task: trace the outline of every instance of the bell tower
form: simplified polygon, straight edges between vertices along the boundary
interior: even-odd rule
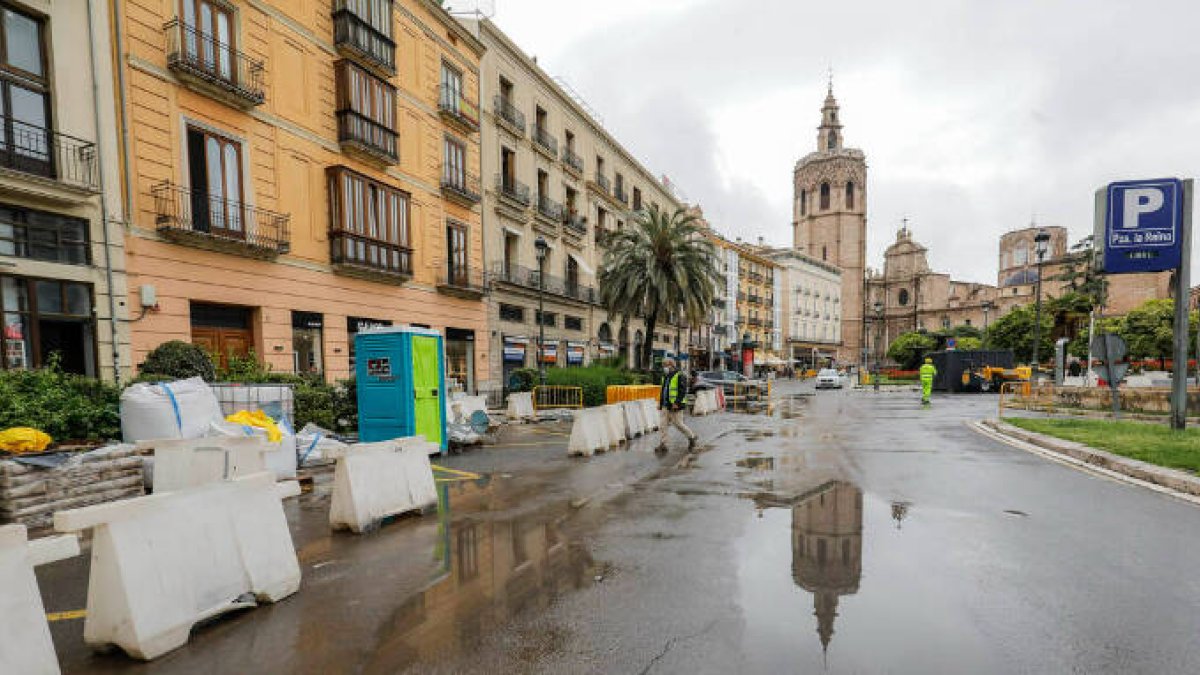
[[[838,352],[839,361],[857,363],[862,359],[865,284],[866,206],[867,167],[864,153],[858,149],[845,147],[839,105],[834,95],[831,77],[821,112],[821,123],[818,128],[816,149],[798,161],[794,169],[794,197],[793,212],[794,248],[810,257],[835,265],[842,269],[842,293],[840,307],[842,320],[841,343]]]

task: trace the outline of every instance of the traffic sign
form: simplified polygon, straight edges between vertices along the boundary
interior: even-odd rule
[[[1125,181],[1111,183],[1097,193],[1096,243],[1103,252],[1101,259],[1104,273],[1112,274],[1152,272],[1176,269],[1181,260],[1183,217],[1185,205],[1183,181],[1175,178],[1164,179]]]
[[[1129,363],[1125,360],[1128,352],[1125,340],[1116,334],[1101,334],[1093,337],[1091,344],[1091,353],[1104,363],[1092,366],[1092,370],[1100,377],[1108,381],[1110,387],[1114,387],[1123,379],[1129,367]]]
[[[957,343],[956,338],[952,337],[948,337],[946,340],[946,350],[950,351],[956,349]]]

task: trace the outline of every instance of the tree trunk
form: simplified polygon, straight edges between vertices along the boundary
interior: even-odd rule
[[[646,334],[643,340],[641,362],[644,370],[653,371],[652,356],[654,337],[658,319],[657,312],[653,312],[646,319]]]

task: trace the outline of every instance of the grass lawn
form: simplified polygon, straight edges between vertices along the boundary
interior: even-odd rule
[[[1005,421],[1026,430],[1082,443],[1089,446],[1131,458],[1166,467],[1200,473],[1200,428],[1190,427],[1183,432],[1172,431],[1167,425],[1143,422],[1075,419],[1019,418],[1006,418]]]

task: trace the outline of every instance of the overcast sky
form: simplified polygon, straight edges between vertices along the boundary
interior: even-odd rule
[[[878,266],[904,215],[919,240],[929,246],[931,266],[965,280],[996,282],[998,235],[1031,223],[1067,226],[1073,240],[1091,232],[1093,190],[1112,179],[1195,175],[1200,156],[1200,43],[1200,8],[1192,2],[1105,0],[935,0],[908,4],[892,0],[821,2],[805,0],[608,0],[604,1],[494,0],[494,21],[552,74],[564,77],[599,112],[606,127],[654,173],[669,175],[690,201],[699,202],[717,229],[730,237],[764,238],[775,245],[791,244],[791,171],[797,159],[814,149],[828,67],[832,66],[847,146],[862,148],[868,157],[868,265]]]

